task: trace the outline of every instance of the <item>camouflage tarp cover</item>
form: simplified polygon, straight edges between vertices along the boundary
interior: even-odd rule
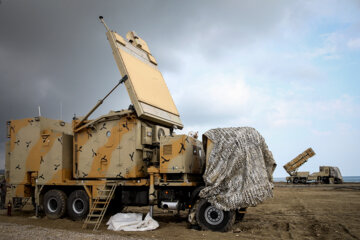
[[[272,190],[273,188],[272,175],[276,165],[272,155],[263,137],[254,128],[246,127],[241,127],[237,128],[223,128],[213,129],[206,132],[203,137],[203,143],[206,144],[206,138],[210,139],[214,144],[206,164],[206,169],[203,176],[206,186],[200,193],[200,197],[207,199],[211,204],[220,209],[227,211],[256,205],[273,196]]]

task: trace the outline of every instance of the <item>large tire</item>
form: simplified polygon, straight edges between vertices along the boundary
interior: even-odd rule
[[[89,209],[89,198],[85,191],[83,190],[74,190],[70,195],[67,201],[67,211],[69,216],[72,220],[77,221],[84,219],[88,215]]]
[[[299,183],[299,179],[298,178],[294,178],[293,182],[294,184],[298,184]]]
[[[44,198],[43,206],[46,216],[50,219],[57,219],[63,217],[66,211],[66,195],[63,191],[54,189],[49,191],[45,193]]]
[[[210,230],[214,231],[225,232],[231,230],[233,225],[235,221],[235,211],[223,211],[214,207],[205,199],[200,199],[196,211],[196,218],[197,222],[201,228],[201,229],[206,230]]]

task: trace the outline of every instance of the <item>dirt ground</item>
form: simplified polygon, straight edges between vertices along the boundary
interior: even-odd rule
[[[81,229],[82,223],[72,221],[67,219],[49,220],[45,217],[38,219],[32,218],[34,211],[15,211],[12,217],[7,217],[4,209],[0,214],[0,239],[26,239],[30,237],[36,239],[61,239],[65,238],[74,239],[211,239],[215,240],[224,239],[360,239],[360,183],[336,185],[288,185],[284,183],[277,183],[274,190],[274,198],[256,207],[250,208],[243,221],[235,224],[233,232],[221,233],[189,229],[186,220],[186,211],[177,217],[172,213],[157,209],[154,216],[161,226],[157,230],[146,232],[114,232],[106,230],[105,220],[97,232]],[[129,208],[124,210],[146,213],[149,208]]]

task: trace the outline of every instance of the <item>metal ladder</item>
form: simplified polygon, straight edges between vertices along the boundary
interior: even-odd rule
[[[99,227],[102,221],[107,209],[116,189],[117,185],[118,184],[111,183],[113,184],[105,184],[103,189],[99,189],[98,191],[98,195],[93,202],[88,215],[83,224],[82,228],[86,230],[87,226],[93,224],[94,226],[93,231],[97,230]]]

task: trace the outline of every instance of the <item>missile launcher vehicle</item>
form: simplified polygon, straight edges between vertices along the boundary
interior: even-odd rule
[[[40,117],[7,121],[7,136],[9,140],[6,144],[5,176],[9,188],[6,202],[10,201],[16,207],[22,207],[29,199],[33,202],[37,215],[43,211],[50,220],[68,216],[74,220],[84,220],[83,229],[92,226],[94,230],[98,229],[108,208],[120,212],[124,206],[150,206],[150,213],[152,216],[154,206],[175,211],[190,210],[188,217],[190,224],[197,225],[206,230],[223,231],[229,230],[236,219],[241,220],[244,216],[247,207],[256,205],[272,195],[272,175],[276,164],[262,136],[254,128],[220,128],[207,131],[204,144],[197,139],[197,134],[175,134],[174,130],[183,128],[179,113],[156,62],[145,41],[134,32],[128,32],[125,38],[108,28],[102,17],[99,18],[107,30],[106,34],[122,78],[109,93],[94,106],[84,117],[74,117],[72,123]],[[132,103],[127,110],[113,111],[94,119],[88,118],[120,84],[125,85]]]
[[[342,183],[343,179],[338,167],[324,166],[319,166],[319,172],[315,172],[311,174],[308,172],[301,172],[297,171],[299,167],[306,163],[308,159],[315,155],[315,153],[312,148],[309,148],[303,152],[283,166],[290,176],[286,177],[287,182],[296,184],[301,183],[305,184],[309,182],[326,183],[324,184],[335,183]]]

